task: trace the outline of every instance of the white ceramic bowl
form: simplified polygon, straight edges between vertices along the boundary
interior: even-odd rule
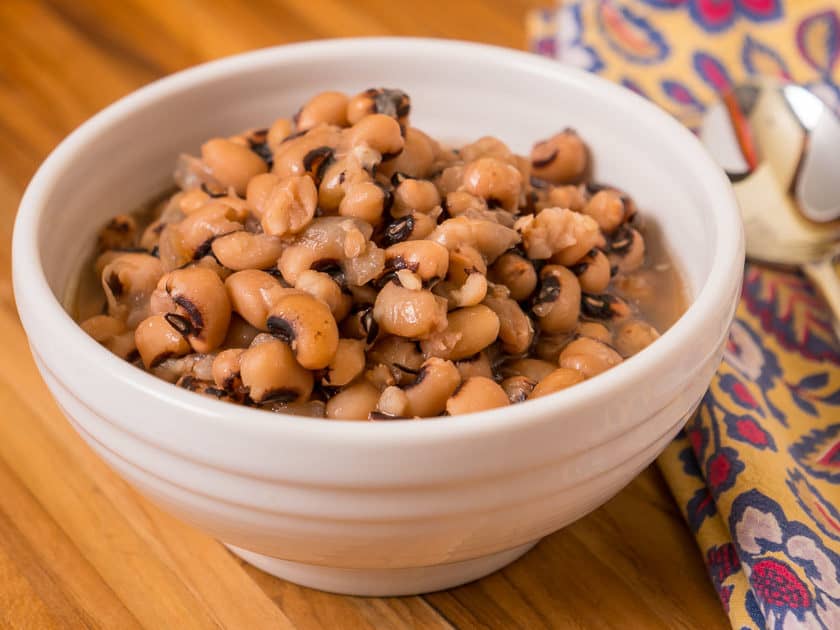
[[[52,393],[78,432],[116,471],[156,503],[229,545],[234,552],[270,573],[324,590],[367,595],[408,594],[449,587],[483,576],[520,556],[541,538],[603,504],[655,458],[695,409],[718,364],[739,291],[744,250],[739,215],[727,180],[692,135],[662,111],[621,87],[529,54],[459,42],[411,39],[330,40],[263,50],[199,66],[149,85],[112,105],[76,130],[53,152],[33,178],[22,201],[14,233],[14,286],[19,311],[38,365]],[[169,385],[114,357],[79,330],[60,302],[99,228],[114,213],[130,209],[166,187],[178,152],[197,149],[204,138],[268,123],[280,115],[289,115],[309,96],[328,87],[353,92],[379,84],[403,88],[412,95],[412,122],[436,137],[464,139],[494,134],[525,153],[531,142],[568,125],[578,129],[594,151],[597,177],[629,190],[645,213],[655,216],[682,267],[693,298],[687,313],[651,347],[609,372],[561,393],[504,409],[433,421],[335,422],[287,417],[218,402]]]

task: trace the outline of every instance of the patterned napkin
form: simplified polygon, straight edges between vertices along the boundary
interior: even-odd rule
[[[804,277],[747,264],[743,292],[724,358],[696,416],[657,461],[700,547],[714,585],[734,628],[807,628],[840,629],[840,345],[833,335],[829,313]],[[840,110],[840,0],[570,0],[557,9],[538,11],[528,17],[531,50],[595,72],[652,99],[693,129],[697,127],[706,105],[735,82],[756,74],[786,77],[809,86],[830,105]]]

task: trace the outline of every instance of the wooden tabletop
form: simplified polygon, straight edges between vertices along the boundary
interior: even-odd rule
[[[421,597],[378,599],[329,595],[281,581],[242,563],[212,539],[165,514],[137,494],[93,455],[64,419],[35,369],[14,305],[11,282],[10,240],[17,204],[27,181],[57,142],[91,114],[130,91],[165,74],[210,59],[255,48],[321,37],[392,34],[463,38],[519,48],[525,44],[524,15],[541,0],[427,0],[402,3],[394,0],[257,0],[248,2],[183,0],[0,0],[0,627],[25,628],[378,628],[514,628],[605,627],[628,628],[711,628],[728,627],[693,540],[656,469],[650,468],[603,508],[546,539],[520,561],[477,583]]]

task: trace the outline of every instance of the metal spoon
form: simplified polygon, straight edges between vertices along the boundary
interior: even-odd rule
[[[840,119],[816,96],[804,87],[763,79],[737,86],[705,113],[699,137],[729,176],[741,208],[746,236],[746,253],[749,258],[761,262],[801,268],[821,292],[833,313],[835,331],[840,338],[840,278],[834,268],[840,254]]]

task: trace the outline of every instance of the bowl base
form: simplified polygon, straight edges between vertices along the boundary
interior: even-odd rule
[[[454,587],[483,577],[513,562],[530,550],[539,541],[532,541],[521,546],[473,559],[452,563],[429,566],[386,569],[360,569],[338,568],[300,563],[260,554],[227,544],[229,550],[250,564],[270,574],[306,587],[339,594],[361,596],[400,596],[415,595]]]

